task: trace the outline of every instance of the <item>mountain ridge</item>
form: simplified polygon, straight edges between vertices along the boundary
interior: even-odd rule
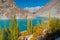
[[[2,2],[1,4],[2,0],[0,0],[0,15],[1,13],[0,18],[7,17],[5,18],[10,18],[14,17],[15,14],[18,18],[19,15],[19,19],[20,17],[21,19],[20,14],[26,16],[25,14],[28,14],[29,12],[20,8],[19,9],[13,1],[11,2],[9,2],[10,0],[7,1],[7,0],[3,3]],[[23,18],[23,17],[22,16],[22,18]]]
[[[12,0],[5,0],[2,4],[2,0],[0,0],[0,19],[5,19],[3,18],[8,19],[15,17],[13,16],[16,15],[16,18],[19,19],[24,19],[29,18],[27,19],[31,18],[29,19],[34,18],[36,18],[36,16],[41,17],[48,17],[49,12],[51,15],[51,17],[55,17],[60,18],[59,14],[60,16],[60,0],[52,0],[47,4],[43,7],[41,8],[36,12],[34,12],[32,13],[20,8],[17,6],[16,5],[14,1]]]

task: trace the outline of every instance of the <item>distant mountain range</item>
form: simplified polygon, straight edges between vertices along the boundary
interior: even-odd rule
[[[39,12],[38,10],[36,14],[38,14],[40,16],[46,16],[47,17],[50,12],[51,16],[51,17],[55,17],[60,18],[60,0],[51,0],[50,2],[40,9],[39,8]]]
[[[16,18],[19,19],[31,18],[35,18],[37,16],[47,17],[50,12],[51,16],[51,17],[55,17],[54,16],[58,18],[60,18],[60,0],[52,0],[47,4],[43,7],[41,8],[37,8],[36,10],[34,9],[29,9],[29,10],[29,12],[27,8],[23,9],[17,7],[13,1],[14,0],[0,0],[0,19],[9,19],[15,16],[13,15],[16,15]],[[30,10],[34,11],[32,13]]]

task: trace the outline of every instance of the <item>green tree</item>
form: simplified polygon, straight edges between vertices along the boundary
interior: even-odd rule
[[[10,20],[10,28],[8,28],[4,27],[4,29],[0,31],[0,40],[18,40],[18,35],[19,31],[18,26],[15,15],[14,18]]]
[[[16,16],[14,16],[14,17],[10,22],[10,28],[11,36],[11,40],[18,40],[18,35],[19,31],[18,26],[16,19]]]
[[[60,19],[59,19],[53,18],[55,19],[51,19],[50,22],[50,26],[52,31],[55,32],[56,30],[60,30]]]
[[[3,33],[2,28],[0,28],[0,40],[2,40],[3,37],[1,36],[3,36],[2,31]]]
[[[10,32],[9,29],[5,28],[3,30],[3,36],[2,40],[11,40],[10,36]]]
[[[27,29],[30,34],[34,33],[33,32],[32,21],[31,19],[27,19]]]

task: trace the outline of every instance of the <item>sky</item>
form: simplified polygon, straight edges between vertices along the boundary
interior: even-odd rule
[[[49,0],[14,0],[15,4],[20,8],[24,8],[23,9],[28,11],[31,12],[35,12],[41,8],[45,6],[43,5],[45,5],[51,1]]]
[[[51,0],[14,0],[17,6],[21,8],[30,7],[42,6],[43,6],[49,2]]]

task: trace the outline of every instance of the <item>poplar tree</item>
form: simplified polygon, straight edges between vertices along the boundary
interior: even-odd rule
[[[3,36],[2,32],[2,28],[0,26],[0,40],[2,40],[2,36]]]
[[[10,21],[10,28],[11,36],[11,40],[18,40],[18,35],[19,31],[18,26],[16,19],[16,16],[14,16],[13,20]]]
[[[11,40],[10,36],[10,32],[9,29],[5,28],[4,27],[3,31],[2,35],[3,34],[2,38],[4,39],[1,40]]]
[[[27,29],[30,34],[34,33],[33,32],[32,21],[31,19],[26,19],[28,20],[27,23]]]

